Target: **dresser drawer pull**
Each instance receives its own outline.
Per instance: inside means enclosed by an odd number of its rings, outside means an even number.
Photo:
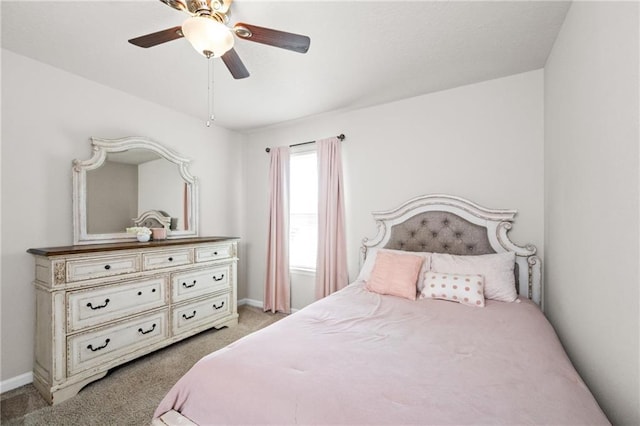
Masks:
[[[104,266],[105,271],[106,270],[110,270],[111,268],[112,267],[108,264]]]
[[[214,281],[222,281],[220,280],[224,279],[224,272],[223,275],[222,273],[218,279],[215,275],[212,277]]]
[[[217,306],[214,302],[213,307],[214,309],[218,310],[224,307],[225,302],[223,300],[220,305],[221,306]]]
[[[106,298],[104,304],[102,305],[96,306],[94,307],[91,302],[87,303],[87,305],[86,306],[93,310],[95,310],[104,308],[109,304],[110,300],[110,299]]]
[[[138,291],[137,295],[140,296],[144,293],[142,291]],[[154,288],[150,290],[152,291],[150,292],[155,293],[156,291],[156,289]]]
[[[197,281],[195,280],[193,280],[193,283],[189,285],[184,282],[182,283],[183,287],[187,288],[191,288],[195,286]]]
[[[156,326],[155,322],[150,329],[146,331],[142,331],[144,330],[141,328],[138,329],[138,332],[142,334],[147,334],[155,330]]]
[[[87,345],[87,349],[89,349],[93,352],[106,348],[110,341],[110,340],[111,339],[107,338],[104,345],[99,347],[94,348],[92,344]]]
[[[192,315],[188,316],[185,314],[182,315],[182,317],[186,320],[194,318],[196,315],[196,311],[194,310]]]
[[[173,257],[169,257],[168,260],[170,262],[174,261],[173,260]]]

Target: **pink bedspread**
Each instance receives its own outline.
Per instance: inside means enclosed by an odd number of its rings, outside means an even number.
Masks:
[[[569,361],[552,328],[536,305],[526,300],[521,303],[488,302],[485,308],[469,307],[450,302],[430,299],[413,301],[370,293],[358,282],[341,291],[203,358],[170,391],[154,413],[156,417],[173,408],[198,424],[505,424],[546,424],[563,425],[610,424]]]

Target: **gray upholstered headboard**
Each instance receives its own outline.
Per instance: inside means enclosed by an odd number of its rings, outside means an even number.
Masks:
[[[427,211],[413,216],[403,222],[391,226],[389,239],[384,248],[400,250],[445,253],[457,255],[473,255],[497,253],[492,247],[487,236],[486,228],[472,223],[465,219],[450,212],[442,211]]]
[[[372,213],[378,226],[378,235],[372,239],[364,239],[361,251],[361,261],[365,260],[368,248],[376,247],[400,250],[445,253],[456,255],[477,255],[513,251],[516,256],[516,282],[520,295],[531,299],[542,306],[541,260],[536,256],[536,249],[533,245],[519,246],[510,241],[508,234],[516,214],[516,210],[505,210],[487,209],[462,198],[445,195],[427,195],[412,199],[395,209],[389,211]]]

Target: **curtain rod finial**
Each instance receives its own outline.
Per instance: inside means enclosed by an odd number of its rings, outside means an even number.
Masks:
[[[268,153],[269,153],[271,149],[268,147],[264,150]]]
[[[341,135],[337,136],[338,139],[342,141],[343,140],[345,139],[345,135],[343,134],[339,134]]]

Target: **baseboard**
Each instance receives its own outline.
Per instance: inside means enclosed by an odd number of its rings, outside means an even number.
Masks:
[[[263,307],[263,302],[261,301],[256,300],[252,299],[244,298],[237,301],[237,305],[239,306],[246,305],[254,307],[261,308]]]
[[[243,299],[238,300],[237,305],[239,306],[246,305],[259,308],[263,308],[263,302],[257,300],[245,298]],[[298,311],[300,309],[292,308],[290,313],[294,313]]]
[[[33,382],[33,372],[29,372],[20,375],[0,382],[0,393],[3,393]]]

